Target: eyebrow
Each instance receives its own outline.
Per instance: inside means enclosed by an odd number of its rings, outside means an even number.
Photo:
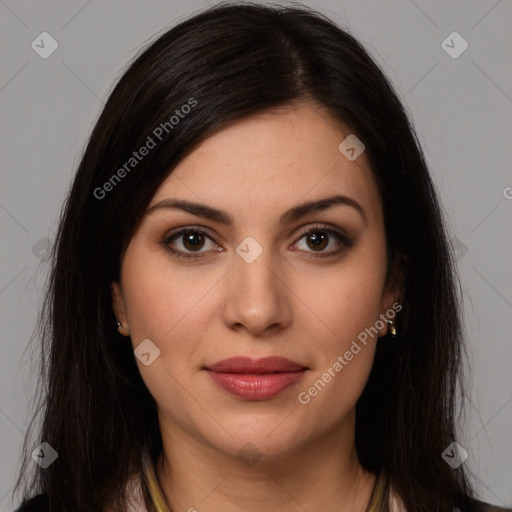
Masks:
[[[323,211],[332,207],[341,205],[351,207],[357,211],[363,218],[366,224],[368,223],[368,218],[365,211],[360,204],[350,197],[342,195],[337,195],[303,203],[288,210],[279,218],[279,224],[292,223],[313,212]],[[166,209],[174,209],[181,210],[200,217],[228,226],[233,226],[233,218],[229,213],[200,203],[196,203],[183,200],[165,199],[148,208],[146,213],[150,214],[157,210]]]

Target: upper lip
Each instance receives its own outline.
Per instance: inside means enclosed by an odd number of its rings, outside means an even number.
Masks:
[[[235,357],[224,359],[204,368],[219,373],[262,373],[260,374],[279,372],[287,372],[298,371],[307,369],[305,366],[290,360],[283,357],[272,356],[263,358],[256,359],[248,357]]]

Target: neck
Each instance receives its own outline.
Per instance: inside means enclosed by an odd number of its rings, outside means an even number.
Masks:
[[[211,512],[221,510],[227,512],[268,512],[278,510],[285,512],[332,510],[339,512],[365,512],[377,477],[363,469],[358,460],[354,442],[354,429],[352,428],[307,444],[279,456],[263,457],[256,461],[244,461],[237,457],[228,456],[190,436],[182,431],[163,436],[163,449],[157,460],[156,473],[169,508],[173,512]]]

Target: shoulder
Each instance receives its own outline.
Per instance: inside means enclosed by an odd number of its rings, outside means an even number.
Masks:
[[[49,502],[47,494],[38,494],[38,495],[27,500],[24,500],[18,509],[13,512],[48,512],[49,508]]]
[[[465,497],[459,505],[459,507],[455,507],[451,512],[512,512],[512,506],[501,507],[494,505],[469,497]],[[389,483],[388,503],[390,512],[410,512],[406,508],[402,500],[391,483]],[[383,495],[384,479],[380,478],[377,483],[374,490],[374,494]],[[373,510],[385,510],[384,504],[376,505],[374,503],[373,507],[369,506],[368,511]]]
[[[452,512],[512,512],[512,507],[502,507],[494,505],[481,501],[467,497],[458,507],[453,508]],[[391,492],[389,496],[389,508],[390,512],[410,512],[405,507],[402,500],[400,498],[396,493]],[[376,508],[368,510],[386,510],[383,508]]]
[[[468,512],[512,512],[512,508],[508,507],[501,507],[477,500],[470,500],[467,505],[467,509],[465,508]]]

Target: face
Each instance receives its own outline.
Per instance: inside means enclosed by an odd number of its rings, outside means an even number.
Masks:
[[[122,261],[120,282],[111,284],[115,314],[129,332],[134,349],[144,355],[136,360],[145,383],[157,402],[161,431],[172,439],[188,439],[233,456],[250,441],[262,455],[287,454],[352,427],[355,406],[371,371],[377,339],[388,331],[385,317],[399,297],[395,288],[386,282],[386,244],[381,200],[364,153],[351,162],[337,147],[351,133],[322,110],[306,103],[242,120],[210,137],[179,164],[157,191],[143,220],[128,245]]]

